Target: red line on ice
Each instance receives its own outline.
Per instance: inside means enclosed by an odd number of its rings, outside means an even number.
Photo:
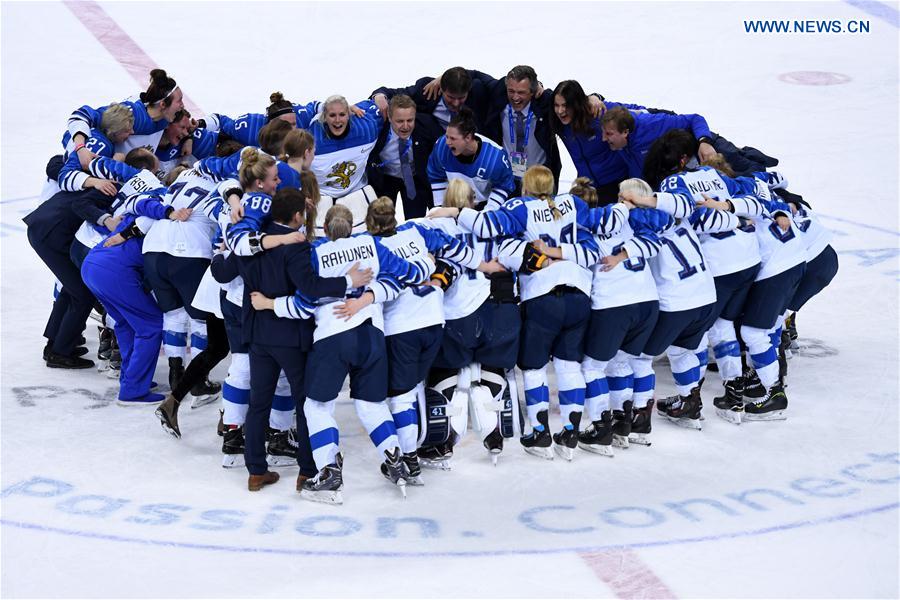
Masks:
[[[71,12],[133,78],[139,85],[141,90],[145,89],[149,82],[149,72],[158,65],[104,10],[98,3],[91,0],[84,1],[64,0],[63,3]],[[196,117],[202,116],[203,112],[184,94],[184,101],[186,108]]]
[[[617,549],[600,552],[590,553],[580,553],[579,555],[601,580],[608,585],[617,598],[624,600],[665,599],[674,599],[678,597],[668,588],[639,557],[635,552],[627,549]]]

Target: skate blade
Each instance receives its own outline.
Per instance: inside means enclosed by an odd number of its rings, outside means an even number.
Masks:
[[[120,375],[120,369],[109,367],[105,372],[107,379],[114,379],[118,380]]]
[[[496,467],[498,464],[500,453],[498,452],[491,452],[490,455],[491,460],[494,467]]]
[[[190,409],[196,409],[213,403],[218,399],[219,395],[217,394],[211,394],[213,395],[197,396],[192,395],[192,399]]]
[[[343,504],[343,498],[342,491],[314,491],[303,489],[300,493],[301,497],[307,500],[326,504],[339,505]]]
[[[235,468],[244,467],[245,465],[244,454],[224,454],[222,461],[222,467],[227,469],[228,468]]]
[[[638,434],[631,434],[628,439],[630,444],[636,444],[650,447],[652,443],[647,436],[649,434],[636,433]]]
[[[561,457],[570,463],[574,458],[574,448],[570,448],[564,445],[553,444],[553,450]]]
[[[116,401],[117,406],[130,407],[137,407],[154,406],[158,406],[162,401],[145,402],[129,401],[124,401],[120,399]]]
[[[397,486],[400,491],[401,495],[404,500],[407,499],[407,493],[406,489],[407,485],[407,481],[401,478],[397,481],[395,485]]]
[[[107,372],[110,368],[108,359],[100,359],[97,366],[97,371],[101,373]]]
[[[419,476],[407,476],[406,480],[408,485],[417,487],[421,487],[425,485],[423,479]]]
[[[745,412],[743,419],[746,421],[775,421],[786,420],[788,416],[784,415],[784,410],[771,411],[773,412],[754,414]]]
[[[743,411],[736,411],[716,408],[716,413],[719,417],[728,422],[737,425],[741,425],[742,419]]]
[[[159,409],[155,413],[156,416],[160,421],[161,426],[165,432],[177,439],[180,439],[181,435],[179,430],[175,429],[171,424],[169,424],[168,420],[164,413]]]
[[[296,457],[283,456],[277,455],[267,454],[267,464],[272,467],[282,467],[295,466],[297,465],[297,461]]]
[[[666,415],[668,420],[683,428],[695,430],[702,430],[702,425],[699,419],[681,418],[673,417]]]
[[[629,447],[629,437],[615,434],[613,436],[612,444],[615,448],[628,449]]]
[[[421,467],[432,469],[446,471],[450,471],[452,468],[449,459],[443,459],[439,460],[427,459],[420,457],[419,459]]]
[[[587,444],[579,442],[578,447],[583,450],[597,455],[609,457],[615,457],[611,445],[593,444]]]

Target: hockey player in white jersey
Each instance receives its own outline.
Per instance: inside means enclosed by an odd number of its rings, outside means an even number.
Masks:
[[[380,303],[397,296],[402,286],[423,283],[429,276],[419,264],[407,262],[392,253],[373,237],[367,234],[350,235],[353,215],[347,207],[338,205],[330,208],[324,224],[328,239],[318,240],[313,246],[311,259],[318,275],[328,277],[346,276],[354,264],[370,268],[376,277],[366,288],[356,288],[349,297],[342,299],[321,299],[317,305],[298,295],[275,299],[274,308],[277,316],[287,318],[316,318],[313,349],[307,365],[307,399],[304,409],[308,424],[312,451],[318,472],[317,476],[304,482],[301,495],[309,500],[333,503],[342,503],[342,457],[340,453],[338,427],[334,417],[335,401],[346,377],[350,374],[350,393],[361,421],[385,464],[386,477],[400,488],[405,497],[406,475],[393,418],[385,400],[387,391],[387,360]]]
[[[384,303],[383,308],[385,338],[388,357],[388,400],[397,430],[408,483],[415,485],[421,485],[420,469],[417,451],[419,417],[416,408],[418,391],[424,392],[424,381],[440,347],[443,331],[444,317],[442,288],[448,287],[455,271],[447,262],[469,269],[490,273],[504,269],[496,262],[486,262],[461,240],[450,236],[441,230],[427,227],[427,223],[409,222],[397,227],[394,202],[385,196],[370,204],[366,221],[368,231],[394,254],[408,261],[419,263],[425,272],[432,273],[436,269],[430,258],[434,257],[440,267],[433,277],[439,280],[442,287],[429,285],[405,287],[397,298]]]
[[[474,189],[476,194],[476,208],[480,209],[486,206],[490,210],[496,209],[504,203],[515,187],[512,169],[506,151],[492,141],[476,132],[476,124],[471,110],[464,107],[450,120],[446,135],[438,139],[428,160],[427,173],[432,189],[435,206],[441,206],[448,182],[455,178],[465,179]]]

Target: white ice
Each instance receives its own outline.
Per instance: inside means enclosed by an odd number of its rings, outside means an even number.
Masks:
[[[471,434],[458,448],[451,472],[425,472],[426,487],[410,489],[406,502],[380,477],[376,455],[346,401],[338,407],[347,462],[344,507],[305,503],[294,491],[295,468],[282,469],[282,482],[253,495],[246,491],[246,471],[221,469],[215,405],[182,413],[183,440],[166,437],[150,409],[124,409],[112,403],[116,384],[93,371],[67,372],[47,369],[40,360],[43,325],[50,309],[52,276],[28,245],[21,218],[36,205],[46,161],[56,151],[71,109],[123,99],[142,88],[62,3],[2,3],[2,445],[2,595],[6,597],[693,597],[898,597],[898,169],[898,5],[875,2],[783,3],[104,3],[103,8],[157,64],[168,70],[199,109],[234,115],[262,110],[274,89],[299,102],[340,92],[355,102],[381,84],[400,86],[458,64],[501,76],[514,64],[532,64],[546,86],[571,77],[612,99],[699,113],[737,145],[754,145],[781,159],[780,168],[833,228],[841,265],[836,281],[801,312],[798,322],[804,350],[790,362],[788,421],[733,426],[715,417],[710,403],[721,387],[716,375],[707,378],[704,431],[687,431],[655,418],[650,448],[632,447],[609,459],[579,452],[571,463],[530,458],[512,441],[496,468]],[[869,34],[745,34],[743,19],[858,19],[870,22]],[[850,77],[843,85],[815,86],[782,82],[778,75],[800,71],[834,72]],[[657,395],[672,393],[671,378],[663,374]],[[88,328],[88,346],[95,351],[96,331]],[[167,378],[163,360],[156,380]]]

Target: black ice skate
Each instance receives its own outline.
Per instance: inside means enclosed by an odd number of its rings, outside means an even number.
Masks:
[[[386,479],[398,487],[404,500],[407,496],[406,487],[407,483],[404,463],[399,448],[395,448],[391,451],[384,451],[385,461],[381,466],[381,470]]]
[[[294,429],[280,431],[269,427],[267,435],[268,440],[267,451],[267,462],[270,467],[276,467],[293,466],[297,465],[297,458],[298,444],[296,440]]]
[[[176,438],[180,438],[181,435],[178,423],[178,411],[180,404],[173,395],[168,394],[165,399],[155,412],[155,415],[159,418],[162,428],[168,433]]]
[[[741,376],[725,382],[725,392],[723,396],[714,398],[714,403],[716,414],[726,421],[737,425],[741,424],[744,407],[743,397],[744,387],[744,380]]]
[[[564,428],[552,436],[554,451],[566,460],[571,462],[574,457],[574,450],[578,444],[578,432],[574,429]]]
[[[100,361],[108,361],[110,356],[111,351],[114,346],[114,334],[113,329],[106,327],[98,326],[99,340],[97,355]]]
[[[106,376],[111,379],[119,379],[121,373],[122,361],[120,350],[116,347],[111,349],[108,363],[108,368],[106,371]]]
[[[582,432],[577,435],[578,447],[586,451],[604,456],[612,457],[614,456],[612,448],[613,438],[613,417],[611,411],[603,411],[599,420],[594,421]]]
[[[424,482],[422,479],[418,456],[416,452],[404,453],[402,457],[405,469],[407,484],[415,486],[423,486]]]
[[[651,431],[651,423],[654,401],[652,398],[644,408],[633,408],[633,417],[631,425],[631,433],[628,438],[629,443],[641,445],[650,446],[651,443],[648,437]]]
[[[503,449],[503,437],[498,427],[496,428],[484,438],[483,443],[484,447],[489,451],[492,462],[495,467],[498,463],[498,459]]]
[[[301,497],[311,501],[329,504],[343,504],[342,456],[339,452],[336,457],[336,462],[322,468],[315,477],[304,481],[300,493]]]
[[[797,313],[795,312],[786,318],[784,325],[784,331],[787,332],[789,339],[789,349],[792,351],[799,351],[798,334],[796,326],[796,321]]]
[[[751,402],[746,402],[744,406],[744,420],[751,421],[763,421],[784,420],[787,418],[784,414],[788,401],[781,384],[775,384],[769,390],[765,397],[756,400]]]
[[[524,448],[526,452],[535,456],[549,460],[553,460],[553,453],[550,448],[552,444],[552,439],[549,430],[549,420],[547,410],[542,410],[537,415],[537,419],[541,428],[540,430],[534,429],[527,435],[520,438],[520,442]]]
[[[242,427],[238,426],[230,429],[226,429],[223,436],[222,452],[223,454],[222,464],[223,468],[233,468],[245,466],[244,453],[245,445],[243,431]]]
[[[613,447],[625,449],[629,448],[629,438],[632,428],[633,411],[632,413],[633,402],[629,400],[624,402],[621,410],[613,410],[612,414],[613,420],[613,425],[612,429],[613,437],[612,443]]]
[[[671,421],[683,427],[699,430],[703,427],[700,422],[700,415],[702,407],[702,403],[699,392],[699,387],[693,388],[688,396],[680,396],[677,402],[664,408],[663,414]]]
[[[447,471],[451,470],[450,460],[453,455],[452,445],[448,442],[432,446],[425,446],[418,449],[417,453],[422,467],[442,470]]]
[[[744,372],[743,377],[745,381],[743,394],[744,398],[758,399],[766,396],[766,389],[762,384],[755,370],[748,367]]]
[[[195,409],[207,405],[216,401],[222,388],[220,383],[209,381],[208,376],[193,386],[190,391],[190,395],[192,396],[191,409]]]

